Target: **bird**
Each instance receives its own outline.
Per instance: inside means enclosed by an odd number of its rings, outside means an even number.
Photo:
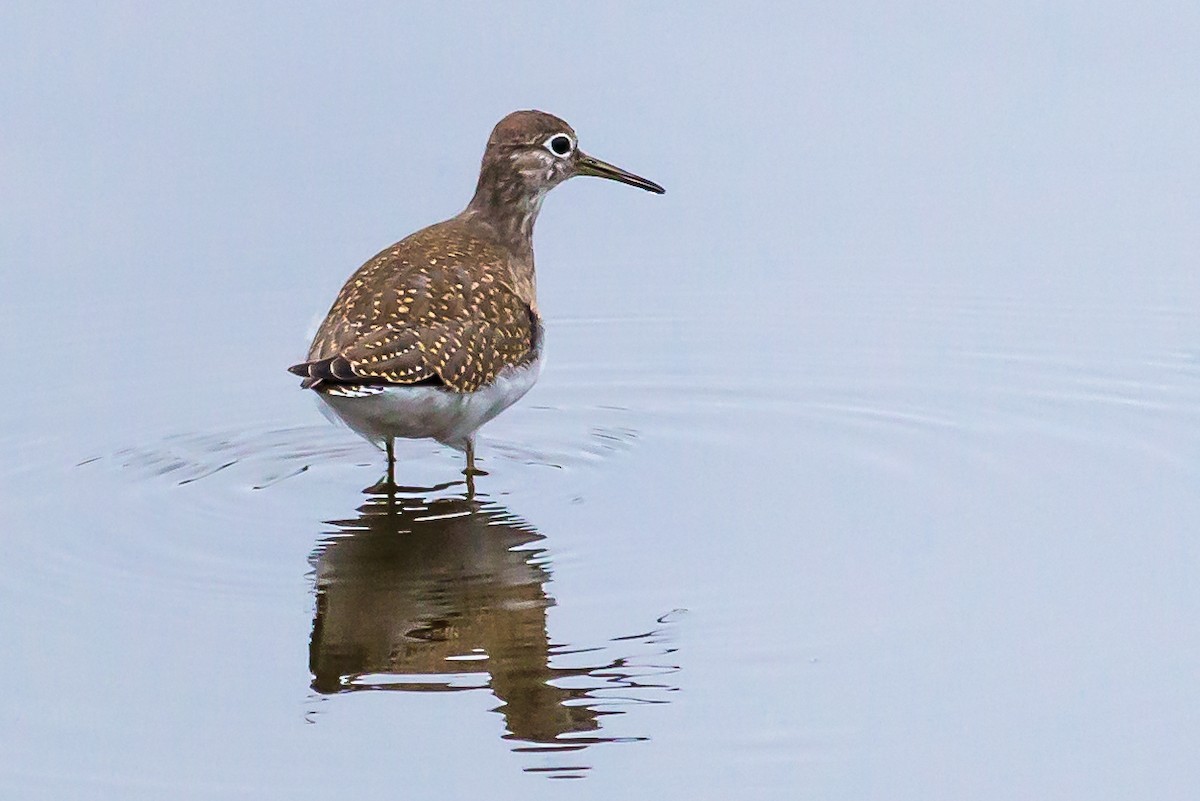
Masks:
[[[495,125],[486,143],[474,196],[460,214],[412,233],[368,260],[346,281],[315,335],[304,361],[289,368],[338,420],[387,453],[386,486],[395,487],[395,439],[430,439],[465,453],[468,488],[473,489],[473,476],[487,474],[475,465],[475,432],[526,394],[542,372],[544,321],[538,309],[532,235],[546,193],[574,176],[593,176],[617,181],[658,194],[666,193],[661,185],[582,152],[575,130],[559,117],[536,109],[510,113]]]

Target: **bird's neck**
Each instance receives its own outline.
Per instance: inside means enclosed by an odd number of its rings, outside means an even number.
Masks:
[[[533,231],[546,190],[531,190],[519,180],[492,180],[485,168],[474,196],[459,218],[487,226],[512,255],[511,265],[515,284],[519,293],[536,309],[535,290],[536,285],[532,241]]]
[[[503,242],[517,254],[531,253],[533,229],[548,187],[531,185],[523,175],[511,169],[503,169],[509,165],[485,159],[474,196],[463,213],[491,226]]]

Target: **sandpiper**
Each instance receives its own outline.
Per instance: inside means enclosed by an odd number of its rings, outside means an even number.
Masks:
[[[551,189],[576,174],[612,179],[662,195],[665,190],[655,183],[581,152],[574,130],[565,121],[539,110],[510,113],[495,126],[486,145],[475,195],[459,215],[411,234],[367,261],[347,280],[313,339],[306,361],[289,368],[349,427],[387,452],[387,484],[394,486],[395,438],[431,438],[465,453],[467,480],[484,473],[475,467],[474,438],[478,429],[527,393],[541,372],[542,324],[537,304],[532,233],[544,196]]]

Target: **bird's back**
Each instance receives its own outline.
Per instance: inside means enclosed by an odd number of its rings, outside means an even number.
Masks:
[[[521,280],[522,271],[514,269],[514,254],[483,225],[455,217],[417,232],[367,260],[346,282],[314,338],[306,362],[290,369],[305,378],[305,386],[342,383],[375,383],[394,384],[439,383],[457,392],[471,392],[491,382],[506,366],[522,366],[536,357],[539,329],[532,283]]]

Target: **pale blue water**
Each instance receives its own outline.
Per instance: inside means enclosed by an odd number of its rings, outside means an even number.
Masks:
[[[1200,519],[1200,309],[1196,75],[1200,16],[1191,6],[869,6],[838,10],[593,8],[534,4],[488,9],[62,8],[29,4],[0,12],[0,334],[11,387],[0,405],[0,641],[0,795],[32,799],[313,798],[340,795],[621,798],[1190,799],[1197,795]],[[665,197],[580,178],[548,199],[536,239],[549,360],[538,387],[483,433],[481,497],[463,503],[459,456],[422,442],[402,449],[401,481],[414,487],[393,505],[359,492],[380,478],[381,455],[323,418],[284,368],[305,351],[305,331],[352,269],[382,246],[466,203],[487,131],[504,112],[534,104],[572,121],[586,150],[665,184]]]

